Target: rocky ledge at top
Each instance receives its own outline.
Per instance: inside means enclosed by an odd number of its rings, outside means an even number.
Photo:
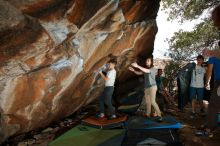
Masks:
[[[46,126],[52,122],[72,114],[78,110],[79,108],[88,104],[98,97],[103,87],[103,81],[97,73],[109,59],[116,58],[118,62],[117,67],[117,83],[119,88],[135,76],[126,69],[130,63],[142,56],[146,56],[152,53],[153,49],[155,36],[157,32],[156,18],[159,7],[160,0],[56,0],[0,0],[0,119],[0,142],[2,142],[10,136]]]

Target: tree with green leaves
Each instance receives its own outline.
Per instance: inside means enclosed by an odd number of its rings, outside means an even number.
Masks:
[[[196,56],[202,52],[205,48],[214,49],[217,43],[216,43],[218,39],[219,35],[217,29],[213,27],[213,26],[210,21],[207,21],[207,20],[195,26],[193,31],[187,31],[179,30],[178,32],[174,33],[174,36],[170,39],[168,41],[170,49],[169,50],[169,57],[173,58],[175,60],[183,60],[187,61],[194,60]]]
[[[190,20],[199,18],[203,13],[204,12],[209,11],[220,3],[220,0],[162,0],[162,5],[164,10],[169,13],[169,20],[179,19],[183,21],[182,22],[185,20]]]
[[[183,64],[183,62],[177,61],[170,61],[166,66],[164,69],[165,80],[164,81],[164,86],[167,87],[168,91],[171,92],[174,88],[176,85],[176,78],[177,74],[181,68],[181,67]]]
[[[187,20],[192,20],[197,19],[203,16],[202,22],[198,24],[194,27],[193,31],[186,31],[180,30],[174,34],[174,36],[168,40],[167,40],[169,44],[169,57],[170,57],[175,60],[193,60],[195,56],[196,56],[201,53],[202,49],[208,48],[210,49],[215,48],[216,43],[219,38],[219,35],[217,29],[213,27],[212,22],[209,15],[212,9],[220,3],[220,0],[177,0],[179,1],[173,0],[163,0],[162,3],[163,8],[169,15],[169,20],[173,20],[176,19],[180,20],[180,24]]]

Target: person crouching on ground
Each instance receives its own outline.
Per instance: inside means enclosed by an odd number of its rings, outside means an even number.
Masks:
[[[115,67],[117,63],[116,60],[112,59],[107,63],[108,67],[108,70],[106,76],[102,73],[102,71],[99,72],[101,76],[105,81],[105,86],[104,90],[99,99],[100,105],[100,115],[99,113],[98,118],[102,118],[101,119],[106,117],[105,114],[105,105],[107,105],[107,107],[109,110],[109,115],[110,113],[109,119],[113,119],[116,118],[115,109],[112,104],[112,97],[114,90],[114,85],[116,77],[116,72]]]
[[[196,113],[196,101],[199,101],[200,107],[201,108],[200,111],[203,112],[204,112],[203,100],[204,90],[204,78],[206,71],[204,67],[202,67],[202,65],[204,61],[204,57],[202,55],[198,55],[197,58],[197,64],[193,70],[192,72],[192,76],[190,86],[190,98],[192,101],[192,111],[190,117],[193,118],[195,117]]]
[[[156,77],[157,90],[158,88],[157,92],[161,95],[162,95],[168,105],[174,104],[174,102],[171,96],[167,90],[165,89],[163,81],[164,81],[164,77],[162,76],[163,72],[163,71],[162,69],[158,69]]]
[[[147,110],[146,117],[150,117],[151,111],[151,104],[155,110],[155,111],[158,116],[158,121],[162,121],[162,119],[161,112],[157,103],[156,102],[156,95],[157,87],[155,79],[156,71],[156,70],[153,66],[153,57],[149,57],[148,59],[147,57],[145,64],[146,62],[146,67],[143,67],[137,64],[136,62],[131,64],[133,66],[128,69],[138,75],[140,75],[144,74],[145,95],[145,99],[147,107],[146,106]],[[139,69],[141,71],[137,71],[133,68]]]

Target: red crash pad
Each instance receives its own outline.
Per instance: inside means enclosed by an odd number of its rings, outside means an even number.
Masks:
[[[110,119],[105,118],[103,119],[99,119],[93,116],[91,116],[87,118],[83,120],[82,119],[82,124],[98,128],[103,129],[109,129],[119,127],[124,127],[126,122],[128,118],[127,116],[121,116],[114,119],[108,120]]]

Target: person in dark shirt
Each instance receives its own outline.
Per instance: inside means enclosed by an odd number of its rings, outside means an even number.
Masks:
[[[164,77],[162,76],[163,72],[163,71],[162,69],[158,69],[156,77],[157,89],[158,89],[157,92],[164,97],[165,100],[168,105],[171,105],[173,102],[174,104],[174,102],[168,91],[165,89],[164,85],[163,81],[164,83]]]

